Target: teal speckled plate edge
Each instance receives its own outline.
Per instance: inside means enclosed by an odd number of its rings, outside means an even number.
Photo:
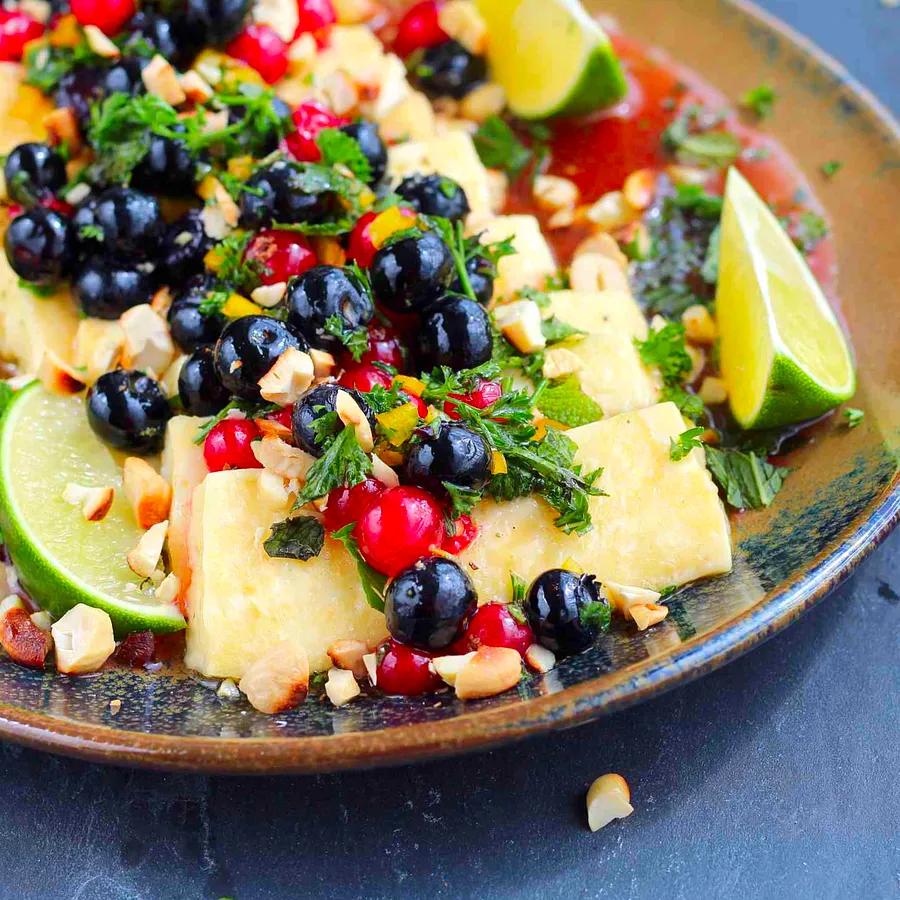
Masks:
[[[853,403],[867,409],[866,424],[852,433],[830,432],[800,454],[798,469],[771,511],[743,515],[736,524],[736,572],[731,576],[692,586],[672,601],[669,621],[641,636],[622,628],[592,651],[521,687],[519,692],[465,706],[448,698],[423,702],[376,697],[337,711],[315,701],[290,716],[272,718],[220,702],[208,688],[191,679],[113,672],[82,680],[26,671],[5,661],[0,664],[0,737],[42,749],[102,762],[189,771],[245,773],[313,772],[403,763],[494,746],[553,729],[569,727],[648,698],[692,680],[741,655],[790,624],[849,575],[900,519],[896,364],[882,359],[891,342],[868,303],[884,302],[897,319],[900,315],[895,298],[870,294],[886,274],[861,272],[855,250],[861,240],[853,206],[898,188],[891,180],[900,170],[900,129],[877,100],[813,45],[749,3],[724,0],[686,0],[676,5],[664,0],[610,0],[601,5],[621,17],[627,30],[652,41],[679,47],[678,57],[689,63],[711,46],[721,55],[724,38],[735,41],[732,58],[712,80],[734,95],[742,83],[735,73],[757,75],[768,63],[782,76],[789,72],[800,98],[785,99],[818,120],[807,126],[795,122],[774,131],[812,172],[814,159],[808,148],[833,126],[833,140],[868,179],[855,187],[846,181],[832,201],[823,190],[825,205],[835,213],[838,239],[844,296],[852,300],[843,309],[860,356],[861,397]],[[896,228],[890,218],[877,222],[878,202],[864,224],[887,237]],[[109,699],[122,698],[122,711],[114,718],[109,711]],[[655,23],[652,36],[641,32],[639,16]]]

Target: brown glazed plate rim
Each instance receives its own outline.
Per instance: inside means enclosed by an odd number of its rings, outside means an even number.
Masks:
[[[555,693],[496,707],[486,707],[442,721],[324,736],[299,737],[229,738],[152,734],[66,720],[0,702],[0,738],[30,747],[103,763],[195,772],[265,774],[319,772],[396,765],[493,747],[554,730],[571,727],[650,698],[699,677],[736,658],[784,629],[846,579],[900,521],[900,473],[896,472],[890,482],[800,573],[767,593],[757,604],[707,633],[683,643],[674,651],[633,667],[633,676],[626,670],[601,675]],[[879,101],[824,52],[788,26],[745,0],[729,0],[729,4],[758,24],[785,37],[841,82],[888,136],[889,144],[900,148],[900,127]]]

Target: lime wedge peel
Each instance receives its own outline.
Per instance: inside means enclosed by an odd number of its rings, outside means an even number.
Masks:
[[[491,77],[505,88],[510,110],[522,119],[541,119],[550,117],[583,115],[614,104],[625,96],[627,85],[622,68],[608,37],[601,27],[586,11],[579,0],[477,0],[478,7],[488,26]]]
[[[728,174],[724,204],[716,308],[720,337],[721,369],[727,385],[732,412],[740,425],[748,429],[774,428],[816,418],[851,398],[855,390],[856,376],[850,347],[835,315],[806,262],[770,209],[734,167]]]
[[[142,536],[121,489],[121,468],[108,449],[90,432],[81,399],[51,396],[36,382],[18,392],[0,420],[0,529],[22,586],[38,604],[57,618],[79,602],[105,610],[111,617],[117,636],[146,629],[160,634],[184,629],[185,620],[175,605],[159,603],[139,587],[141,579],[128,568],[124,556]],[[64,502],[62,495],[67,482],[93,486],[114,485],[117,494],[108,515],[101,522],[86,522],[79,509]]]

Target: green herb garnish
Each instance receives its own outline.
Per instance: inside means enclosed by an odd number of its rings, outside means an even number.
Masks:
[[[681,323],[669,322],[657,331],[651,331],[645,341],[635,339],[634,343],[644,365],[657,367],[667,385],[677,385],[683,382],[685,377],[691,370],[693,365],[685,344],[685,329]]]
[[[843,167],[843,162],[838,160],[831,160],[821,165],[820,170],[826,178],[831,178],[837,174]]]
[[[316,143],[322,155],[322,164],[328,166],[342,165],[352,172],[354,176],[363,182],[369,182],[372,176],[371,164],[363,152],[358,141],[350,135],[337,128],[324,128],[317,136]]]
[[[346,425],[328,444],[322,456],[310,467],[304,484],[295,501],[294,508],[299,508],[307,503],[327,495],[332,490],[339,487],[351,487],[363,481],[372,469],[371,458],[360,448],[354,428]]]
[[[276,523],[272,527],[270,536],[265,540],[263,546],[268,556],[306,561],[319,555],[324,545],[324,528],[317,518],[309,516],[300,516]]]
[[[848,407],[844,409],[843,414],[847,428],[852,430],[860,425],[864,419],[866,413],[862,410],[857,408]]]
[[[368,604],[373,608],[379,611],[384,612],[384,596],[387,578],[366,563],[353,536],[353,532],[356,526],[354,522],[331,534],[332,538],[341,542],[355,561],[359,578]]]
[[[703,442],[698,439],[704,434],[706,429],[702,427],[695,427],[687,430],[681,433],[677,439],[670,438],[670,450],[669,454],[671,460],[677,462],[686,458],[693,449],[703,446]]]
[[[564,379],[546,387],[539,394],[536,401],[537,408],[548,418],[565,426],[576,427],[594,422],[602,419],[604,414],[601,406],[584,392],[576,375],[570,375]]]
[[[771,86],[763,84],[746,92],[741,98],[741,106],[751,112],[760,120],[770,117],[774,110],[774,105],[779,96]]]
[[[474,144],[482,163],[488,168],[498,169],[507,173],[512,180],[516,179],[534,158],[534,152],[521,142],[507,123],[497,115],[488,118],[479,128],[474,136]]]
[[[782,486],[789,473],[789,469],[773,466],[763,458],[752,452],[743,452],[738,450],[707,447],[706,454],[708,467],[714,479],[722,490],[729,505],[737,509],[757,509],[769,506]]]
[[[339,315],[331,315],[326,321],[324,327],[326,333],[335,337],[342,343],[355,361],[359,361],[368,348],[368,332],[365,327],[351,328],[343,317]]]

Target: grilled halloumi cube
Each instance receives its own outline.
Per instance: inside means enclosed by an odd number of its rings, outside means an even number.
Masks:
[[[604,466],[599,485],[609,496],[590,498],[594,529],[585,535],[566,535],[553,524],[556,513],[539,498],[531,495],[508,503],[484,502],[473,513],[481,535],[459,558],[472,579],[482,603],[510,598],[510,571],[530,581],[545,570],[565,566],[570,559],[602,581],[611,581],[655,590],[730,571],[732,563],[729,524],[716,487],[706,469],[703,451],[695,448],[686,459],[674,463],[669,457],[670,441],[686,429],[685,421],[673,403],[664,403],[574,429],[566,433],[579,445],[578,460],[586,471]]]

